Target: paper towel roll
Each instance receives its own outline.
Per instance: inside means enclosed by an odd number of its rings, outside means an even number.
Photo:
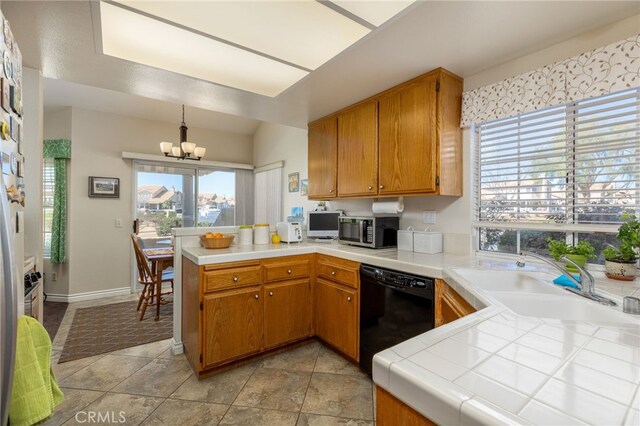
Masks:
[[[392,199],[381,201],[374,201],[372,205],[372,212],[375,214],[395,214],[402,213],[404,209],[404,202],[402,197],[397,199]]]

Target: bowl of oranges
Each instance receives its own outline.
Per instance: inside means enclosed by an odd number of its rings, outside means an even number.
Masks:
[[[207,232],[206,234],[200,236],[200,239],[202,246],[208,249],[217,249],[228,248],[234,240],[235,235],[226,235],[218,232],[218,233]]]

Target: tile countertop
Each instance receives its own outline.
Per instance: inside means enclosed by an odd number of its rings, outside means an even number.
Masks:
[[[374,358],[373,381],[437,424],[455,425],[478,424],[555,424],[640,425],[640,317],[631,317],[631,324],[600,324],[519,315],[502,305],[456,271],[460,268],[483,270],[515,270],[513,260],[443,254],[429,255],[387,249],[375,250],[334,244],[302,243],[258,246],[233,246],[228,249],[214,251],[195,247],[183,247],[183,255],[199,265],[301,254],[320,253],[435,278],[442,278],[475,307],[478,311],[461,319],[425,333],[379,353]],[[613,296],[632,293],[639,297],[640,286],[598,278],[597,289]],[[532,263],[526,270],[550,270]]]

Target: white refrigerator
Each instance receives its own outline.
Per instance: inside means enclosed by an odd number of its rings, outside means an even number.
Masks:
[[[0,265],[0,426],[6,426],[12,386],[16,344],[17,317],[24,313],[24,229],[23,217],[25,201],[24,187],[25,161],[22,151],[23,135],[22,122],[22,70],[21,55],[12,33],[9,23],[0,11],[0,184],[0,255],[2,259]],[[12,189],[11,202],[6,188]],[[30,173],[40,173],[37,168]]]
[[[13,230],[10,221],[11,214],[2,174],[0,172],[0,252],[2,259],[0,266],[0,360],[0,405],[1,425],[5,426],[7,423],[15,357],[16,331],[18,312],[18,303],[20,291],[25,291],[19,287],[18,273],[12,238]]]

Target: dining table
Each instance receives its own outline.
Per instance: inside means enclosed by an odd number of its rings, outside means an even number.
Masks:
[[[146,259],[151,266],[151,272],[154,277],[155,285],[155,295],[156,312],[155,321],[158,321],[160,317],[160,308],[162,291],[162,275],[164,270],[174,265],[174,252],[173,248],[149,248],[142,250]]]

